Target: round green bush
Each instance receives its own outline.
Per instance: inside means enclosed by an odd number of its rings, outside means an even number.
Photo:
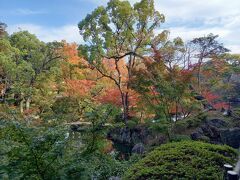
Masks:
[[[226,163],[234,163],[237,158],[237,151],[232,148],[227,146],[217,145],[210,144],[196,141],[180,141],[182,142],[167,143],[169,144],[162,145],[148,154],[147,156],[132,166],[125,174],[123,179],[130,180],[145,180],[178,179],[222,179],[223,175],[223,165]]]

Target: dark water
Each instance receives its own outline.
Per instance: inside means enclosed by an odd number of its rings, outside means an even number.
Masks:
[[[113,142],[113,148],[118,152],[118,156],[116,156],[120,159],[123,159],[128,160],[131,154],[131,153],[133,146],[128,144]]]

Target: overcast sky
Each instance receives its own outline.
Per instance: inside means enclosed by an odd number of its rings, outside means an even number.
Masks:
[[[46,41],[60,40],[65,39],[70,42],[82,43],[81,37],[78,32],[77,24],[82,19],[99,5],[106,5],[107,0],[0,0],[0,5],[1,9],[0,14],[0,21],[5,22],[8,26],[8,32],[12,33],[19,30],[27,30],[37,35],[41,40]],[[233,53],[240,53],[240,0],[159,0],[155,0],[155,4],[157,9],[166,16],[166,23],[162,26],[161,30],[168,29],[171,33],[171,37],[179,36],[186,40],[189,40],[195,37],[203,36],[210,33],[217,34],[221,37],[219,39],[227,48],[231,49]],[[133,3],[138,1],[136,0],[130,0]]]

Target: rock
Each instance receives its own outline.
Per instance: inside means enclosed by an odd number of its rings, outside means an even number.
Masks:
[[[212,119],[208,121],[207,120],[207,124],[210,126],[213,126],[219,128],[223,128],[228,126],[228,122],[227,124],[224,120],[218,119]]]
[[[110,180],[121,180],[121,178],[116,176],[113,176],[108,179]]]
[[[221,139],[223,143],[228,145],[234,148],[239,148],[240,146],[240,128],[230,128],[232,129],[227,129],[222,131],[220,135],[221,137]]]
[[[202,131],[205,136],[209,137],[211,142],[216,143],[220,141],[220,130],[221,128],[225,128],[227,127],[227,123],[225,121],[218,119],[213,119],[208,121],[203,125],[201,127]]]
[[[191,139],[194,140],[200,140],[202,138],[203,134],[198,132],[193,132],[191,135]]]
[[[79,126],[77,125],[71,125],[70,128],[72,131],[78,131]]]
[[[218,119],[213,119],[208,121],[195,130],[191,135],[191,139],[196,140],[201,140],[208,141],[215,144],[225,144],[230,146],[234,148],[239,148],[240,146],[240,128],[231,128],[227,127],[230,126],[225,121]]]
[[[143,154],[145,150],[144,145],[141,143],[139,143],[135,145],[134,146],[132,149],[132,153],[141,154]]]
[[[231,83],[237,84],[240,83],[240,74],[232,74],[229,80],[230,84]]]
[[[240,98],[238,97],[233,97],[229,99],[229,103],[230,103],[232,108],[238,108],[240,105]]]
[[[147,127],[143,125],[141,126],[137,126],[133,128],[123,127],[125,128],[115,128],[110,131],[107,136],[108,139],[112,141],[116,146],[116,144],[120,144],[121,146],[125,145],[131,147],[131,151],[133,147],[138,144],[141,143],[148,146],[153,146],[162,144],[167,141],[166,137],[163,135],[159,133],[155,133],[152,131]]]
[[[70,128],[73,132],[82,132],[86,131],[86,127],[82,125],[78,124],[72,124],[71,123]]]
[[[220,134],[222,128],[226,128],[228,125],[225,121],[218,119],[212,119],[207,121],[193,132],[191,135],[191,138],[194,140],[208,140],[212,143],[218,144],[221,143],[221,139]]]

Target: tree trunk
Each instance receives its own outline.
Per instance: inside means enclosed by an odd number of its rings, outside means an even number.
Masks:
[[[128,93],[123,93],[121,94],[122,102],[123,112],[122,117],[125,123],[126,124],[128,120],[129,116],[129,106],[128,97]]]
[[[129,118],[129,104],[128,95],[128,91],[125,96],[125,104],[126,108],[125,113],[125,120],[127,121]]]
[[[20,112],[23,113],[24,109],[24,99],[21,99],[20,104]]]
[[[176,107],[175,118],[175,122],[179,121],[178,120],[178,105],[176,101]]]
[[[28,111],[30,108],[31,98],[29,96],[26,101],[26,110]]]
[[[198,68],[197,80],[197,84],[199,93],[201,93],[201,89],[200,78],[201,69],[200,64]]]
[[[201,93],[201,67],[203,58],[201,57],[198,63],[198,69],[197,76],[197,80],[198,92]]]

